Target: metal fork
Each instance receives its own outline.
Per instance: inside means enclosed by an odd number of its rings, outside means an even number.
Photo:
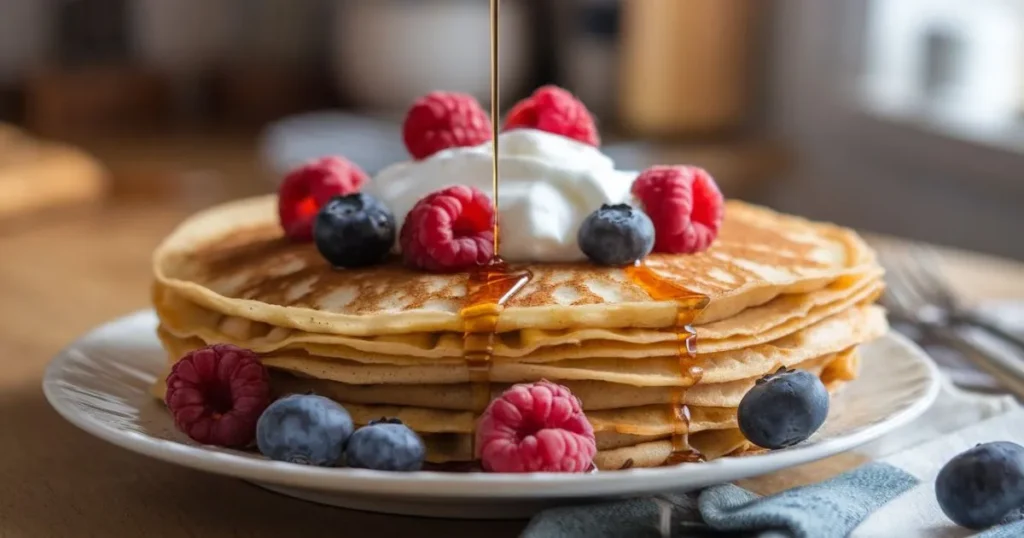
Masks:
[[[982,369],[994,376],[1005,387],[1020,397],[1024,398],[1024,361],[992,351],[966,335],[963,330],[964,324],[955,322],[955,318],[939,306],[928,301],[919,290],[918,280],[905,269],[909,265],[906,254],[882,256],[887,270],[887,287],[881,301],[895,320],[906,322],[922,331],[925,342],[933,342],[957,351],[973,360]]]
[[[1024,337],[1006,329],[998,323],[994,323],[965,307],[938,270],[940,262],[938,254],[930,248],[919,246],[911,246],[904,253],[887,256],[889,262],[887,266],[891,285],[902,285],[908,294],[917,296],[917,308],[916,317],[924,321],[949,325],[965,325],[979,328],[1015,346],[1024,354]]]

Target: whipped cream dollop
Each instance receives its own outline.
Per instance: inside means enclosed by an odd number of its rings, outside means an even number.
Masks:
[[[613,161],[597,148],[566,137],[532,129],[518,129],[499,135],[499,255],[510,262],[565,262],[586,260],[577,243],[577,232],[583,220],[602,205],[629,202],[630,187],[638,172],[616,170]],[[492,197],[492,144],[488,142],[478,146],[447,149],[421,161],[398,163],[380,171],[364,189],[384,202],[394,214],[399,231],[408,213],[419,200],[430,193],[454,185],[471,185]]]

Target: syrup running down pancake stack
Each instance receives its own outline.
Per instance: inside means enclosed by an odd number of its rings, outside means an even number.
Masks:
[[[180,225],[155,252],[153,300],[160,321],[159,336],[168,354],[168,367],[187,352],[213,343],[228,343],[256,351],[271,372],[271,388],[277,394],[313,392],[343,403],[358,425],[383,416],[398,418],[423,437],[429,463],[473,462],[475,421],[490,399],[512,384],[546,379],[567,387],[578,397],[596,433],[598,468],[648,467],[681,461],[696,453],[707,460],[757,449],[737,429],[737,405],[756,379],[783,366],[814,372],[833,393],[858,375],[858,346],[887,332],[885,313],[873,304],[883,290],[882,271],[872,251],[852,230],[819,223],[728,200],[719,236],[708,250],[693,255],[652,254],[638,267],[608,267],[587,263],[513,263],[493,290],[474,273],[433,274],[403,266],[397,257],[373,268],[333,269],[312,243],[291,242],[283,236],[274,195],[234,202],[201,212]],[[153,389],[161,397],[165,388],[162,378]]]

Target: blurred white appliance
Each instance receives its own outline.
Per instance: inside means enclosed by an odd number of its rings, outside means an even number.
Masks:
[[[1024,2],[1017,0],[874,0],[869,11],[866,59],[865,90],[872,105],[880,110],[901,114],[920,114],[969,127],[998,128],[1015,122],[1024,76]]]
[[[432,90],[446,90],[466,92],[477,97],[486,108],[490,100],[490,31],[489,2],[485,0],[339,0],[336,4],[332,41],[332,66],[338,89],[358,106],[381,110],[403,111],[418,97]],[[529,74],[530,44],[527,5],[519,0],[501,0],[500,50],[502,102],[507,103],[522,96],[523,86]]]

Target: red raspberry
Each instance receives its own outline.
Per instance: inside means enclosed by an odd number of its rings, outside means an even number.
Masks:
[[[477,424],[476,445],[483,469],[494,472],[567,472],[582,473],[590,470],[596,450],[594,430],[582,410],[580,402],[566,387],[543,380],[536,383],[515,385],[490,403]]]
[[[695,253],[707,250],[717,237],[724,215],[724,204],[723,197],[714,179],[704,169],[688,166],[654,166],[641,173],[634,182],[631,190],[653,222],[655,229],[655,252],[670,253]]]
[[[587,108],[569,92],[556,86],[544,86],[535,91],[532,96],[517,103],[509,113],[504,124],[503,131],[519,128],[532,128],[564,136],[594,146],[600,146],[600,137],[593,118]]]
[[[237,448],[245,447],[254,440],[257,421],[270,402],[269,375],[254,352],[231,345],[222,344],[205,347],[186,354],[173,367],[167,379],[166,403],[173,415],[176,426],[195,441],[206,444]]]
[[[453,147],[476,146],[492,139],[492,126],[489,116],[472,96],[453,92],[432,92],[418,99],[408,112],[404,122],[403,131],[404,142],[410,154],[417,160],[422,160],[442,150]]]
[[[287,237],[296,241],[308,241],[312,239],[313,222],[320,208],[333,197],[351,194],[359,191],[368,178],[365,172],[353,163],[341,157],[325,157],[306,164],[296,169],[287,175],[280,186],[278,196],[278,212],[281,225]]]
[[[494,213],[491,198],[476,188],[460,185],[446,188],[428,195],[419,201],[407,215],[400,234],[400,244],[404,261],[409,266],[433,272],[456,272],[488,263],[493,255],[493,233]]]

